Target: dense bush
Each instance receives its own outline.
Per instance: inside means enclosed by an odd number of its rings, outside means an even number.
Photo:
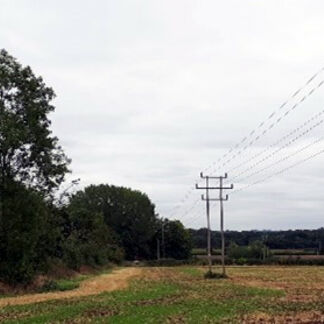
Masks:
[[[54,242],[49,242],[53,239],[52,230],[48,225],[50,221],[50,214],[47,204],[53,195],[54,191],[64,181],[64,177],[68,170],[69,160],[58,143],[58,139],[52,135],[48,114],[54,110],[51,102],[55,95],[53,90],[45,85],[41,77],[36,77],[29,66],[24,67],[4,50],[0,50],[0,209],[0,278],[12,283],[29,282],[37,272],[46,267],[48,256],[48,247]]]
[[[190,233],[183,225],[180,221],[173,221],[166,219],[161,222],[160,228],[164,225],[164,239],[165,245],[164,250],[166,258],[171,258],[180,260],[185,259],[189,259],[191,256],[192,245],[192,241]]]
[[[45,204],[42,197],[35,191],[26,189],[21,185],[15,182],[10,182],[10,186],[7,182],[7,188],[2,201],[2,211],[5,217],[1,217],[0,238],[0,253],[1,257],[0,268],[0,278],[10,283],[18,283],[27,282],[32,279],[36,272],[40,269],[45,269],[46,265],[46,257],[45,248],[43,241],[46,235],[46,226],[49,215]]]
[[[118,246],[117,242],[111,229],[107,226],[101,213],[92,212],[76,203],[73,199],[67,209],[67,215],[65,219],[65,228],[68,228],[64,234],[64,238],[62,242],[63,259],[69,267],[77,269],[83,264],[92,266],[99,265],[103,265],[111,261],[120,262],[123,257],[123,253],[122,248]]]

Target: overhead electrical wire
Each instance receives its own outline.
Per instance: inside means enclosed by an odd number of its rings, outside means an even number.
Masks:
[[[321,119],[320,121],[314,124],[303,132],[295,137],[287,143],[282,146],[273,152],[257,162],[244,171],[233,177],[231,177],[231,181],[245,174],[267,160],[273,157],[279,152],[288,147],[299,139],[307,134],[317,127],[324,123]],[[267,152],[270,149],[279,143],[281,143],[292,135],[301,130],[311,122],[317,119],[324,114],[324,110],[312,117],[291,132],[272,144],[266,149],[257,155],[259,156],[263,153]],[[185,211],[179,218],[184,219],[186,215],[190,213],[193,208],[197,203],[199,199],[194,202],[192,206]],[[257,175],[260,171],[252,173]],[[271,167],[267,167],[263,169],[268,169]],[[248,175],[245,179],[250,177]]]
[[[289,133],[281,138],[277,141],[272,144],[267,148],[260,152],[252,156],[252,157],[233,167],[228,170],[228,173],[230,173],[244,165],[248,163],[262,155],[283,142],[285,140],[293,135],[313,121],[317,119],[323,115],[324,114],[324,110],[322,110],[322,111],[316,114]]]
[[[213,166],[227,157],[232,152],[237,149],[256,133],[261,130],[263,126],[277,115],[289,102],[293,100],[309,85],[313,82],[316,77],[324,71],[324,66],[316,73],[301,87],[290,96],[278,109],[274,110],[271,114],[246,136],[238,143],[209,167],[204,170],[204,172],[210,170]],[[318,89],[324,84],[324,79],[323,79],[296,103],[285,112],[282,116],[278,118],[259,134],[252,139],[242,148],[219,166],[213,169],[213,172],[223,167],[230,162],[243,153],[249,147],[256,143],[259,139],[269,132],[272,128],[280,122],[286,117],[310,96]],[[194,190],[194,187],[191,187],[185,194],[182,200],[171,210],[170,217],[174,217],[178,211]],[[324,111],[323,111],[316,116],[307,121],[298,128],[291,133],[297,132],[311,121],[319,117],[319,115],[322,115]],[[197,202],[195,200],[194,206]],[[250,162],[253,159],[249,159]],[[244,164],[240,164],[241,167]]]
[[[239,142],[234,146],[231,148],[222,156],[216,161],[212,164],[214,165],[217,164],[228,155],[236,149],[242,144],[245,142],[257,132],[260,128],[264,126],[264,124],[270,120],[279,112],[292,100],[296,98],[298,94],[302,91],[320,74],[324,71],[324,67],[323,67],[315,73],[311,78],[307,80],[307,82],[296,91],[284,102],[275,110],[253,130]],[[321,82],[308,93],[308,96],[304,96],[302,100],[302,102],[309,96],[313,94],[313,92],[324,83],[324,79]],[[204,170],[207,171],[213,166],[211,166]],[[295,105],[294,108],[296,108]]]
[[[270,175],[260,180],[258,180],[241,188],[235,190],[231,193],[234,194],[240,192],[255,185],[262,183],[278,175],[280,175],[285,172],[308,161],[324,153],[324,149],[321,150],[313,154],[308,157],[297,162]]]
[[[310,96],[318,89],[324,84],[324,78],[318,85],[313,88],[305,95],[294,105],[289,109],[280,117],[275,121],[272,123],[258,135],[252,139],[252,140],[236,153],[216,168],[213,169],[214,172],[222,168],[226,165],[244,152],[250,147],[258,141],[273,128],[278,124],[285,118]],[[273,114],[268,117],[274,116],[274,112]],[[263,124],[265,123],[260,123]]]
[[[259,165],[271,158],[273,157],[279,152],[288,147],[304,136],[306,135],[316,128],[322,124],[323,124],[323,120],[320,120],[320,121],[313,125],[309,128],[286,143],[271,153],[267,155],[260,160],[249,166],[248,168],[234,176],[231,177],[231,181],[241,177],[243,175],[254,169]]]
[[[232,194],[235,194],[247,189],[251,187],[264,182],[274,177],[282,174],[316,157],[324,153],[324,149],[320,149],[322,150],[316,152],[305,158],[297,162],[292,164],[287,167],[283,168],[278,171],[263,178],[245,186],[241,188],[237,189],[232,192]],[[299,150],[295,152],[290,156],[288,156],[284,158],[285,160],[305,150],[313,145],[318,144],[318,143],[323,141],[324,137],[323,137],[319,139],[318,139],[310,144],[307,145],[300,150]],[[191,225],[194,224],[199,219],[198,216],[200,212],[197,212],[188,219],[187,218],[186,224],[188,228],[190,224]]]
[[[323,141],[324,138],[320,138],[305,146],[304,146],[300,149],[296,150],[295,152],[284,157],[274,163],[271,164],[261,169],[256,171],[251,174],[240,180],[241,182],[264,171],[278,164],[283,162],[300,153],[304,151],[314,145],[319,143],[319,142]]]

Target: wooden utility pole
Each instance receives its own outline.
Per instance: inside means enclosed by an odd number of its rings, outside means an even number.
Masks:
[[[165,225],[163,217],[162,220],[162,258],[165,259],[165,238],[164,227]]]
[[[223,190],[226,189],[233,189],[233,183],[232,185],[228,187],[224,187],[223,184],[223,179],[227,179],[227,174],[226,172],[224,177],[220,176],[219,178],[220,184],[219,192],[220,210],[220,224],[221,240],[221,244],[222,264],[222,273],[224,277],[226,275],[225,264],[225,244],[224,225],[224,209],[223,202],[228,200],[228,194],[224,200],[223,195]]]
[[[201,171],[200,176],[203,179],[205,179],[206,185],[205,187],[199,187],[197,183],[196,185],[196,189],[201,189],[206,190],[206,199],[203,199],[203,196],[202,199],[205,200],[206,200],[206,207],[207,225],[207,255],[208,259],[209,271],[211,272],[212,267],[211,250],[211,238],[210,219],[210,207],[209,190],[211,189],[209,186],[209,181],[210,177],[208,176],[204,176],[202,172]]]
[[[206,197],[202,194],[202,200],[206,201],[207,226],[207,245],[209,265],[209,269],[211,272],[211,254],[210,221],[210,201],[220,201],[220,222],[221,244],[221,255],[222,269],[222,273],[225,277],[226,272],[225,271],[225,248],[224,225],[224,210],[223,201],[228,200],[228,194],[224,199],[223,194],[223,189],[233,189],[233,183],[231,186],[227,187],[223,185],[223,180],[227,178],[227,174],[224,176],[214,177],[216,176],[204,176],[202,172],[200,175],[201,178],[206,179],[206,187],[199,187],[196,183],[196,189],[206,189]],[[219,190],[219,198],[209,198],[209,189]],[[219,186],[213,187],[209,185],[209,179],[219,179]]]

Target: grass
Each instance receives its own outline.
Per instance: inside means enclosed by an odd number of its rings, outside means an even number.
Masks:
[[[268,321],[287,316],[321,316],[324,312],[324,267],[234,267],[228,268],[229,279],[217,280],[207,280],[202,277],[207,269],[195,267],[177,267],[173,268],[143,268],[144,275],[142,279],[133,281],[128,289],[83,298],[52,301],[37,304],[18,306],[10,306],[0,309],[0,323],[62,323],[66,322],[81,323],[87,322],[102,323],[240,323],[244,320],[248,323],[262,316]]]
[[[101,270],[95,273],[91,274],[80,274],[74,277],[66,279],[49,280],[41,287],[40,288],[38,292],[42,292],[61,291],[66,291],[75,289],[79,288],[81,282],[87,279],[97,276],[95,275],[111,273],[110,272],[112,271],[112,267],[107,269]]]
[[[39,292],[61,291],[73,290],[79,287],[81,282],[91,277],[92,276],[86,275],[79,275],[76,277],[68,279],[50,280],[46,282],[45,283],[39,290]]]

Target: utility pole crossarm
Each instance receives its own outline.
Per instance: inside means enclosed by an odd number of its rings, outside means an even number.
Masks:
[[[195,189],[206,190],[206,195],[202,195],[201,199],[206,202],[207,227],[207,246],[209,266],[210,273],[212,268],[211,251],[211,240],[210,217],[210,201],[220,201],[220,224],[221,240],[222,262],[223,276],[225,276],[225,249],[224,226],[224,211],[223,202],[229,199],[227,193],[224,199],[223,194],[223,190],[230,190],[234,188],[234,185],[226,186],[223,185],[223,180],[228,178],[227,172],[224,176],[205,176],[202,171],[199,176],[205,180],[205,186],[200,186],[196,183]],[[219,190],[219,198],[209,198],[209,190]],[[210,179],[215,179],[219,180],[219,186],[215,186],[213,187],[209,186]]]
[[[225,198],[220,199],[218,198],[209,198],[209,201],[222,201],[220,200],[224,201],[228,201],[229,200],[229,196],[226,194]],[[204,201],[208,200],[207,199],[204,195],[201,195],[201,199]]]
[[[212,189],[216,190],[227,189],[229,190],[234,188],[234,186],[232,183],[231,186],[227,187],[222,186],[216,187],[202,187],[197,184],[196,185],[196,189],[205,189],[203,190],[209,189],[214,190]]]
[[[219,179],[221,178],[226,179],[228,176],[226,172],[224,176],[205,176],[202,171],[200,174],[200,177],[203,179],[207,178],[212,179]]]

